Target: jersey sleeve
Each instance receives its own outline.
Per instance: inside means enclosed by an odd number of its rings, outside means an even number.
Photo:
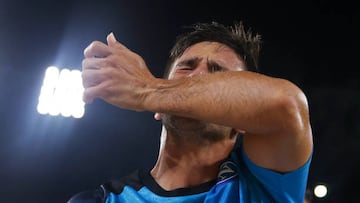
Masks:
[[[303,202],[304,197],[306,189],[309,169],[312,158],[311,155],[305,164],[299,168],[293,171],[285,173],[281,173],[270,170],[259,166],[252,162],[248,157],[245,152],[243,147],[241,147],[241,157],[245,165],[249,170],[262,184],[271,195],[277,202]]]

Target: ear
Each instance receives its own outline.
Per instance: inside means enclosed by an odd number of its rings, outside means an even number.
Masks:
[[[155,113],[154,116],[155,120],[156,120],[160,121],[162,118],[162,114],[160,113]]]

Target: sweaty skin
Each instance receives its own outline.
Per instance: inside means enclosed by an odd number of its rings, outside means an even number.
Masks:
[[[117,41],[111,33],[107,39],[107,44],[95,41],[84,52],[83,68],[84,100],[89,103],[96,98],[100,98],[118,107],[139,111],[148,111],[157,112],[155,118],[163,120],[163,129],[158,160],[151,173],[160,186],[168,190],[197,185],[216,178],[219,163],[229,155],[235,141],[236,133],[240,132],[245,133],[244,140],[244,148],[247,155],[253,162],[262,167],[281,172],[286,172],[296,169],[301,166],[308,160],[312,150],[312,135],[309,120],[307,101],[305,96],[301,90],[289,81],[247,71],[243,61],[228,47],[216,42],[200,42],[186,49],[182,56],[175,61],[169,76],[169,80],[156,78],[151,74],[142,58]]]

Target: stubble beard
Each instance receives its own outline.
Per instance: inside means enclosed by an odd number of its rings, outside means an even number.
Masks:
[[[171,115],[163,115],[162,121],[166,129],[170,134],[183,141],[187,142],[191,142],[195,144],[202,144],[206,143],[210,144],[224,139],[225,138],[230,135],[232,129],[229,127],[219,125],[205,122],[198,120],[190,118],[183,117]]]

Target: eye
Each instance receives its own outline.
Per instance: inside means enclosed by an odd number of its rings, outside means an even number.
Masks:
[[[176,71],[190,71],[194,69],[193,67],[188,65],[182,64],[181,64],[177,66]]]
[[[192,70],[192,68],[187,66],[182,67],[178,68],[178,70]]]
[[[187,66],[178,66],[174,71],[175,74],[178,75],[185,75],[190,74],[193,70],[191,67]]]
[[[219,65],[217,64],[210,64],[209,67],[210,70],[208,71],[213,72],[220,72],[225,71],[225,69]]]

